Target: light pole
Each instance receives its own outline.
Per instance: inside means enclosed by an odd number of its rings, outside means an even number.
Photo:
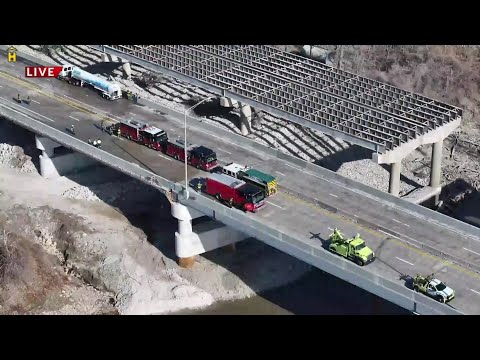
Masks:
[[[189,199],[188,184],[188,176],[187,171],[188,167],[187,156],[187,116],[188,112],[192,110],[196,107],[204,102],[213,98],[213,96],[204,99],[184,111],[184,155],[185,177],[185,199]]]

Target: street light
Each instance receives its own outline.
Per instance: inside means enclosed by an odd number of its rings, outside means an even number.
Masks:
[[[206,98],[189,108],[184,111],[184,154],[185,176],[185,199],[189,199],[188,184],[188,177],[187,170],[188,166],[187,159],[187,113],[204,102],[213,98],[213,96]]]

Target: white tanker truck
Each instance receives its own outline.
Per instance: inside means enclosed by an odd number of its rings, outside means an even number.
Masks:
[[[66,81],[71,84],[78,86],[83,86],[85,83],[93,87],[100,92],[103,97],[109,100],[113,100],[118,99],[122,97],[122,92],[120,86],[117,84],[110,82],[70,64],[62,65],[62,70],[59,75],[58,78]]]

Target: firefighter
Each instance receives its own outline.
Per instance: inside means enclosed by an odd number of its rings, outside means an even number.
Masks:
[[[74,134],[75,134],[75,129],[73,123],[71,126],[71,133]]]
[[[91,138],[88,139],[88,144],[92,145],[93,144]]]
[[[197,187],[198,192],[201,192],[202,188],[202,183],[199,181],[198,180]]]
[[[20,94],[17,94],[17,102],[19,102],[20,104],[21,100]]]
[[[27,104],[30,104],[31,100],[29,96],[27,96],[27,101],[26,99]]]

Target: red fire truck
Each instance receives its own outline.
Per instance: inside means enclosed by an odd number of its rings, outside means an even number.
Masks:
[[[255,212],[265,205],[265,194],[257,187],[240,180],[221,173],[210,173],[206,179],[205,192],[211,196],[215,196],[217,200],[225,202],[230,207],[234,206],[245,211]]]
[[[154,126],[147,126],[140,131],[141,136],[143,144],[148,147],[159,151],[166,151],[168,141],[168,137],[165,131]]]
[[[216,153],[210,149],[205,147],[192,144],[187,144],[187,162],[191,165],[203,170],[209,171],[214,168],[218,165]],[[166,149],[166,153],[171,156],[180,161],[184,161],[185,144],[183,140],[177,139],[172,141],[168,141]]]
[[[120,134],[126,138],[130,140],[136,141],[140,141],[141,135],[141,130],[148,126],[144,123],[138,121],[132,120],[126,119],[128,120],[121,120],[120,125]]]
[[[163,130],[153,126],[151,126],[141,122],[133,120],[122,120],[120,123],[120,134],[130,140],[142,143],[144,145],[156,150],[165,151],[168,139],[167,133]]]

